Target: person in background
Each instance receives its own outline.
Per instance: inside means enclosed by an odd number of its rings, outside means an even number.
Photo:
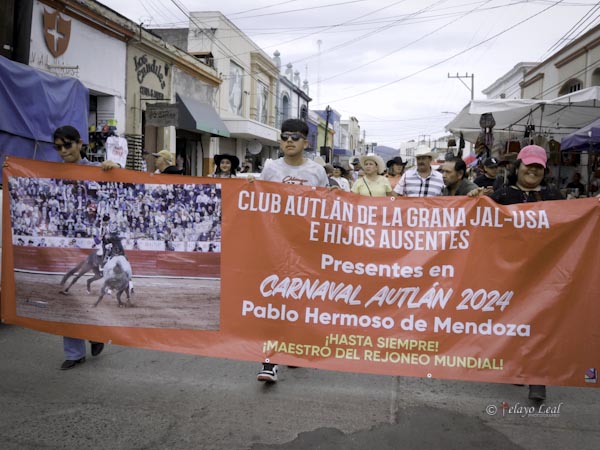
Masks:
[[[261,174],[261,181],[270,181],[307,186],[324,187],[329,186],[328,178],[324,168],[317,163],[304,157],[304,151],[308,146],[308,125],[300,119],[287,119],[282,124],[279,144],[283,157],[274,160],[264,167]],[[269,359],[265,359],[257,376],[257,381],[276,382],[278,378],[278,365],[273,363]],[[254,182],[254,177],[248,177],[248,182]]]
[[[358,179],[352,186],[351,191],[360,195],[379,197],[380,196],[391,196],[393,192],[392,188],[387,178],[380,174],[385,171],[385,164],[382,158],[375,154],[368,154],[360,157],[360,164],[362,167],[364,172],[364,176]]]
[[[175,156],[168,150],[164,149],[156,153],[151,154],[156,158],[155,164],[160,173],[165,174],[182,174],[184,170],[178,169],[175,165]]]
[[[335,187],[340,188],[339,184],[333,177],[334,167],[330,164],[324,164],[323,166],[328,177],[329,185],[331,187]]]
[[[415,156],[417,164],[416,168],[406,171],[394,189],[394,192],[401,196],[414,197],[421,197],[440,196],[444,187],[444,181],[441,173],[433,169],[432,162],[435,152],[432,152],[430,148],[424,145],[419,145],[415,151]]]
[[[581,181],[581,174],[577,172],[576,171],[573,175],[572,181],[571,182],[567,184],[566,188],[569,189],[578,189],[578,196],[585,196],[585,192],[586,190],[585,186]]]
[[[342,190],[346,192],[350,192],[350,184],[347,178],[347,170],[343,166],[339,165],[333,165],[333,174],[332,178],[336,181]]]
[[[83,142],[77,129],[69,125],[60,127],[54,131],[53,138],[54,146],[64,163],[95,166],[99,166],[104,170],[110,170],[119,166],[111,160],[106,160],[101,163],[89,162],[81,153]],[[69,370],[84,362],[85,362],[86,350],[85,340],[76,338],[63,337],[63,347],[65,359],[60,368],[62,370]],[[97,356],[104,350],[104,344],[99,342],[90,341],[92,356]]]
[[[508,184],[489,195],[491,199],[500,204],[507,205],[553,200],[564,200],[564,198],[558,189],[545,186],[544,179],[545,171],[547,163],[547,157],[545,149],[536,145],[530,145],[523,148],[519,153],[513,171],[508,175]],[[543,385],[529,385],[529,399],[537,401],[542,401],[546,399],[546,387]]]
[[[237,156],[226,154],[220,155],[214,155],[215,171],[213,177],[218,178],[235,178],[239,167],[239,160]]]
[[[352,181],[352,185],[359,177],[363,176],[362,169],[361,165],[360,167],[359,157],[353,157],[350,161],[349,163],[351,168],[350,174]]]
[[[502,179],[498,177],[499,161],[494,157],[489,157],[484,160],[482,166],[483,173],[474,179],[474,183],[478,186],[484,188],[484,194],[487,195],[502,187],[503,183]]]
[[[457,196],[468,195],[470,192],[478,190],[478,186],[466,178],[467,168],[464,160],[457,158],[447,160],[443,163],[441,172],[445,186],[442,193],[443,196]]]
[[[386,162],[387,169],[388,167],[387,177],[392,189],[397,185],[401,178],[404,173],[405,167],[407,162],[402,160],[401,156],[397,156]]]

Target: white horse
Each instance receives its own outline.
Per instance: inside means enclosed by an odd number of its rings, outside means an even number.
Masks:
[[[103,284],[100,295],[94,306],[95,308],[110,290],[115,292],[119,307],[126,306],[132,306],[130,294],[133,295],[133,285],[131,281],[132,275],[132,271],[131,266],[125,256],[119,255],[109,259],[104,266],[103,271]],[[121,302],[121,296],[124,291],[127,297],[127,304]]]

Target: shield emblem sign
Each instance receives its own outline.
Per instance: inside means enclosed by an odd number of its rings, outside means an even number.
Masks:
[[[58,57],[66,52],[69,42],[71,30],[71,21],[63,18],[58,11],[50,12],[44,10],[43,14],[44,32],[44,36],[47,47],[51,54],[55,57]]]

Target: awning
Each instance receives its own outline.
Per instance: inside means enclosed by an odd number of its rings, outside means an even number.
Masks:
[[[475,142],[481,131],[479,120],[482,113],[493,113],[496,124],[492,130],[496,138],[507,140],[513,137],[523,137],[525,131],[528,126],[533,126],[534,133],[550,135],[558,140],[597,119],[600,115],[600,87],[596,86],[553,99],[538,100],[534,99],[501,99],[473,100],[446,126],[446,130],[458,135],[462,132],[465,140]]]
[[[570,134],[564,137],[561,142],[561,151],[572,151],[577,150],[579,151],[592,150],[597,152],[600,151],[600,119],[599,119],[573,133]]]
[[[217,113],[214,108],[210,105],[182,95],[176,94],[176,98],[178,109],[178,123],[177,128],[193,131],[200,131],[209,133],[215,136],[230,137],[230,134],[226,126]]]
[[[338,148],[334,148],[333,150],[333,154],[335,155],[344,156],[351,156],[353,155],[352,151],[351,151],[347,149]]]

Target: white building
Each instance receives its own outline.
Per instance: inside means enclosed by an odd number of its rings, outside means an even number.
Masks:
[[[33,4],[30,41],[29,65],[58,76],[78,78],[90,91],[90,125],[100,127],[108,122],[115,123],[120,134],[125,131],[126,106],[125,96],[126,92],[126,66],[127,42],[133,34],[130,30],[125,29],[114,24],[100,25],[100,18],[87,17],[71,12],[60,11],[54,7],[54,3],[35,0]]]
[[[521,83],[525,78],[527,72],[538,64],[537,62],[519,62],[510,70],[491,84],[490,86],[482,90],[482,93],[487,96],[488,99],[521,99]]]
[[[600,26],[596,26],[528,71],[521,84],[522,98],[551,99],[586,88],[600,85]]]
[[[242,161],[251,157],[256,165],[261,164],[263,159],[277,157],[279,131],[276,127],[275,109],[277,100],[278,68],[268,55],[264,52],[247,36],[220,12],[209,11],[205,12],[192,12],[189,25],[188,52],[196,56],[210,58],[223,81],[218,94],[217,105],[219,115],[224,122],[230,134],[231,138],[220,138],[214,153],[227,153],[237,155]]]
[[[358,119],[353,116],[348,119],[344,119],[340,121],[341,136],[341,140],[340,147],[348,150],[354,155],[360,154],[360,138],[361,130]]]
[[[280,128],[283,121],[290,118],[298,118],[307,121],[308,117],[309,103],[312,99],[308,96],[308,80],[301,81],[299,70],[294,71],[291,63],[286,64],[284,71],[281,70],[281,60],[279,51],[274,52],[273,60],[280,73],[277,86],[275,110],[276,120],[276,128]]]

